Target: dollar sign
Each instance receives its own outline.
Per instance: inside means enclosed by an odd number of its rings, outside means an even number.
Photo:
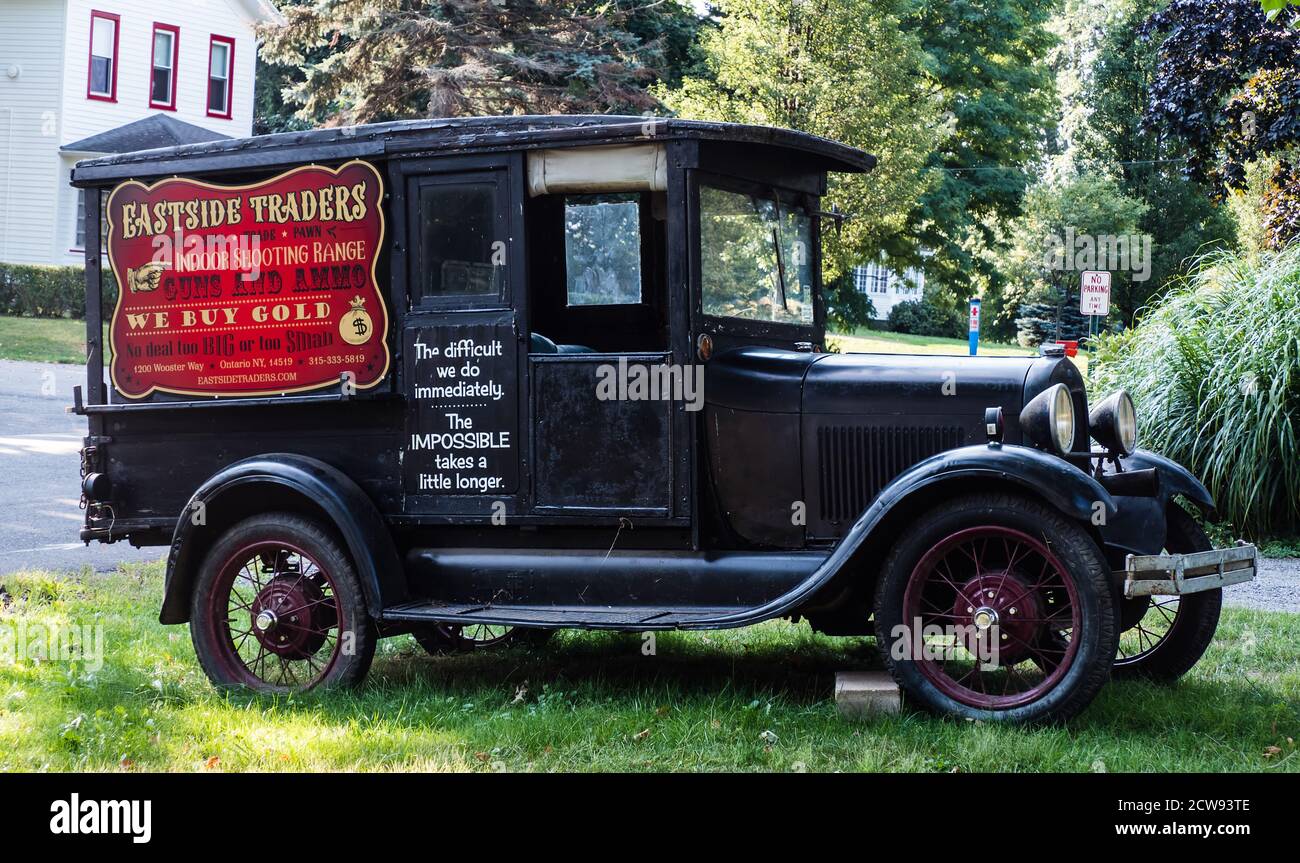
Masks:
[[[364,336],[367,332],[368,328],[364,319],[358,316],[353,318],[353,325],[355,333],[358,337]]]

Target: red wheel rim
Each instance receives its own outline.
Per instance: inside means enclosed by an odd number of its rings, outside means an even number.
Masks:
[[[923,648],[911,658],[922,674],[944,694],[966,706],[1001,711],[1030,703],[1049,693],[1070,670],[1077,653],[1077,640],[1072,636],[1081,627],[1081,608],[1075,586],[1067,570],[1043,542],[1020,531],[997,526],[981,526],[954,533],[939,541],[922,556],[909,576],[903,604],[909,646]]]
[[[208,602],[217,656],[231,678],[253,688],[288,691],[311,688],[324,679],[336,661],[348,623],[340,605],[333,576],[298,546],[279,540],[254,542],[232,553],[222,564]]]

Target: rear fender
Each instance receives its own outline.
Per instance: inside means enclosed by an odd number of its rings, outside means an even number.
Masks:
[[[272,453],[234,462],[204,482],[191,498],[177,522],[169,553],[160,621],[165,624],[187,623],[193,586],[206,551],[225,529],[250,515],[283,509],[313,515],[337,531],[354,564],[370,614],[377,618],[384,606],[405,599],[406,585],[401,562],[390,533],[375,505],[356,483],[338,469],[318,460],[294,454]]]

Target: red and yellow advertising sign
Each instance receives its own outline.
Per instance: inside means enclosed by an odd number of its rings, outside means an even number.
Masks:
[[[336,169],[311,165],[247,186],[221,186],[185,178],[167,179],[148,186],[133,179],[116,187],[108,200],[108,255],[120,291],[110,330],[112,384],[124,397],[142,398],[156,391],[201,396],[245,396],[278,394],[339,385],[344,372],[358,390],[374,386],[386,376],[390,361],[387,310],[374,273],[384,238],[382,178],[370,164],[354,160]]]

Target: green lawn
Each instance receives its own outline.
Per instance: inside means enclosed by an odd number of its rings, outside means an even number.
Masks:
[[[0,661],[0,770],[510,770],[1035,771],[1300,770],[1293,739],[1300,736],[1300,616],[1228,610],[1213,650],[1177,688],[1112,683],[1088,712],[1066,728],[1013,729],[909,714],[863,723],[841,721],[830,700],[833,671],[876,667],[874,651],[864,639],[830,639],[779,621],[727,633],[659,634],[656,657],[642,656],[640,636],[562,632],[545,650],[428,658],[407,637],[383,642],[368,684],[361,691],[274,698],[216,695],[198,669],[185,627],[162,627],[156,621],[162,567],[157,563],[112,574],[65,577],[31,573],[2,578],[14,601],[0,615],[0,639],[32,634],[34,625],[103,625],[104,666],[92,671],[63,662]]]
[[[904,334],[860,328],[851,333],[828,333],[828,338],[846,352],[902,353],[968,355],[968,340]],[[1011,344],[980,341],[979,353],[997,356],[1034,356],[1038,351]]]
[[[850,334],[827,333],[827,340],[844,353],[918,354],[964,356],[969,356],[969,340],[904,334],[859,328]],[[978,352],[980,356],[1037,356],[1038,350],[1011,344],[983,341],[979,343]],[[1086,378],[1088,367],[1088,357],[1084,352],[1073,358]]]
[[[0,316],[0,359],[63,363],[85,364],[85,324],[84,320],[35,318]]]

